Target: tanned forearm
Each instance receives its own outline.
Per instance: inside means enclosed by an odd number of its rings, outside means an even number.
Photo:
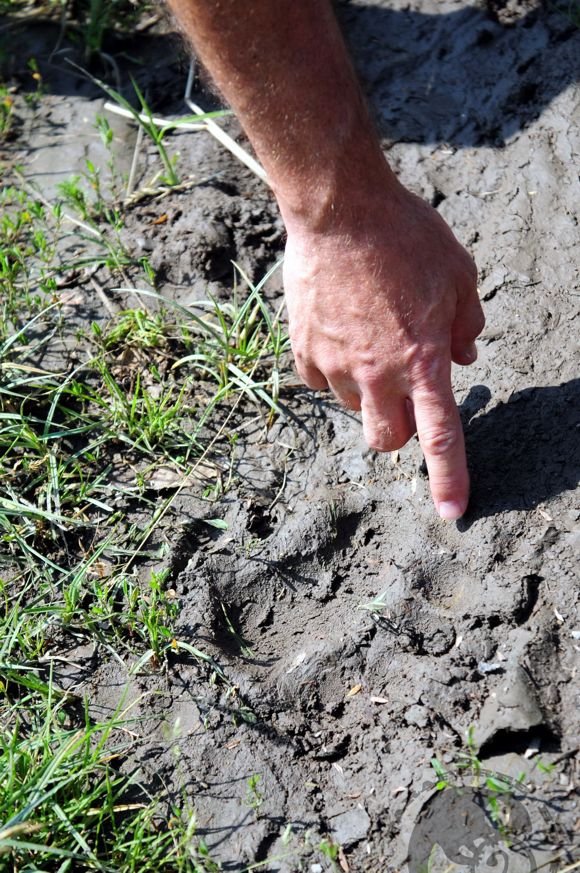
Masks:
[[[267,173],[288,229],[306,222],[310,229],[325,228],[328,221],[336,222],[344,210],[353,212],[346,221],[356,218],[357,211],[364,213],[373,190],[397,183],[384,158],[329,0],[168,0],[197,52],[217,85],[240,119]]]

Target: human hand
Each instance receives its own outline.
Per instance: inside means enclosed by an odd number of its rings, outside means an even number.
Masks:
[[[317,229],[290,228],[284,264],[284,280],[291,339],[298,374],[311,389],[330,389],[346,407],[362,411],[364,437],[371,448],[385,452],[401,448],[416,431],[426,460],[433,499],[442,519],[458,519],[466,510],[470,493],[462,427],[451,386],[451,362],[468,366],[478,357],[474,341],[484,327],[484,315],[476,292],[477,272],[473,261],[435,209],[400,186],[387,199],[371,198],[363,211],[352,209],[358,220],[344,219]]]

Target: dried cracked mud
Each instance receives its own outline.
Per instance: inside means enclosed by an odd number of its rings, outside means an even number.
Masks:
[[[325,397],[295,387],[282,397],[288,413],[267,430],[256,426],[236,456],[235,483],[218,508],[229,529],[217,532],[198,520],[218,511],[190,495],[180,495],[180,523],[158,534],[170,546],[171,583],[181,604],[179,635],[212,656],[229,681],[226,686],[205,666],[177,657],[164,673],[135,676],[103,652],[83,654],[92,667],[85,683],[96,711],[114,709],[129,683],[142,742],[127,767],[138,767],[154,789],[163,786],[197,809],[199,832],[225,870],[309,871],[334,869],[318,848],[326,834],[342,847],[336,864],[349,871],[404,871],[413,822],[435,776],[428,763],[434,756],[453,769],[471,726],[484,768],[510,775],[525,769],[526,803],[533,797],[536,868],[514,851],[505,870],[562,869],[579,858],[580,632],[579,586],[580,504],[579,252],[580,32],[566,15],[548,6],[509,4],[492,10],[451,0],[340,4],[340,16],[372,104],[388,157],[404,183],[433,203],[477,260],[486,323],[477,364],[453,374],[465,430],[473,485],[469,513],[457,525],[439,521],[431,505],[423,458],[415,440],[393,458],[366,450],[359,420]],[[203,184],[132,212],[128,235],[163,275],[163,292],[187,304],[210,289],[224,297],[231,285],[232,259],[260,276],[283,252],[283,230],[268,192],[205,135],[179,136],[183,159]],[[185,75],[174,54],[159,54],[163,61],[149,69],[160,109],[171,111]],[[55,113],[82,100],[88,114],[100,105],[95,95],[62,93],[53,100]],[[247,786],[252,774],[260,774],[258,797]],[[169,216],[164,225],[151,224],[161,210]],[[45,161],[44,143],[37,143],[36,159]],[[280,296],[275,277],[269,294]]]

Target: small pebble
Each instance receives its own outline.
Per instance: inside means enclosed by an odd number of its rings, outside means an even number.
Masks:
[[[481,674],[490,674],[494,673],[503,672],[504,668],[501,663],[495,662],[482,662],[484,661],[478,663],[478,669]]]

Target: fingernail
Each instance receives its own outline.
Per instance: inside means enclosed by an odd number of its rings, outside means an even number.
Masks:
[[[456,520],[463,515],[463,510],[461,504],[456,501],[444,501],[438,504],[438,510],[440,517],[444,520]]]
[[[465,358],[471,363],[476,362],[478,355],[478,351],[475,342],[473,342],[465,349]]]

